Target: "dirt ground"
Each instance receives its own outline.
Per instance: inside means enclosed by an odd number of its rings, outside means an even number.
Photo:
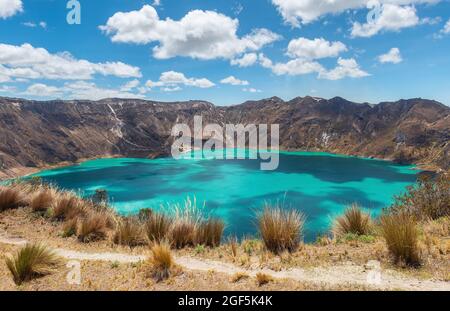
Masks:
[[[406,268],[393,265],[383,241],[379,237],[369,241],[354,240],[337,242],[324,239],[316,244],[305,244],[295,253],[276,256],[265,250],[260,241],[251,239],[245,240],[239,245],[236,257],[232,253],[231,246],[227,243],[217,248],[190,248],[173,251],[178,266],[170,278],[162,282],[156,282],[149,274],[149,269],[146,259],[149,255],[149,246],[141,246],[133,248],[115,245],[108,239],[103,241],[86,244],[80,243],[75,237],[61,238],[62,225],[31,213],[28,207],[4,212],[0,214],[0,290],[181,290],[327,290],[450,290],[450,255],[449,220],[425,224],[422,229],[422,249],[423,265],[419,268]],[[63,257],[64,262],[55,273],[27,282],[20,286],[15,285],[4,261],[4,257],[15,252],[26,242],[40,242],[56,250]],[[69,284],[66,278],[73,268],[65,266],[75,257],[80,261],[81,285]],[[372,261],[379,262],[383,281],[378,284],[367,283],[367,276],[373,270]],[[260,272],[269,275],[273,281],[261,286],[258,285],[255,275]]]

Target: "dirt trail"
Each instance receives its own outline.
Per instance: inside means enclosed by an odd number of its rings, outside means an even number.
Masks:
[[[422,280],[408,276],[393,270],[382,270],[381,274],[377,274],[376,264],[372,263],[365,266],[361,266],[350,263],[346,263],[329,267],[301,268],[295,268],[279,271],[275,271],[267,269],[246,269],[227,263],[184,256],[175,258],[176,263],[184,269],[204,272],[213,271],[230,275],[231,276],[237,273],[244,273],[250,276],[256,276],[257,273],[264,273],[269,275],[274,278],[283,279],[290,279],[301,282],[306,282],[318,284],[325,284],[337,286],[348,284],[352,284],[373,287],[374,289],[389,290],[409,290],[432,291],[450,291],[450,282],[446,282],[433,280]],[[106,252],[98,253],[90,253],[58,248],[54,250],[59,256],[70,260],[103,261],[107,261],[123,263],[134,263],[145,260],[146,256],[137,256],[120,253],[110,253]],[[12,238],[0,233],[0,243],[19,246],[27,244],[26,240],[18,238]],[[368,283],[371,275],[377,281]]]

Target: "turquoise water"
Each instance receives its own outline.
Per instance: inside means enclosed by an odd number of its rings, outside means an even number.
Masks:
[[[276,171],[260,171],[260,160],[231,160],[189,159],[177,160],[166,158],[152,160],[124,158],[118,159],[102,159],[84,162],[79,165],[45,171],[36,175],[63,188],[80,191],[86,196],[91,195],[98,189],[107,189],[115,209],[122,214],[136,213],[143,208],[162,210],[166,208],[168,203],[181,203],[188,197],[195,197],[199,206],[205,202],[205,209],[226,221],[226,234],[235,234],[239,236],[256,234],[255,221],[255,211],[260,210],[265,202],[280,202],[287,208],[294,208],[302,211],[307,217],[305,240],[309,241],[314,240],[316,236],[328,230],[332,218],[342,212],[346,205],[357,202],[375,216],[392,202],[393,195],[400,193],[409,185],[415,182],[418,171],[412,170],[410,166],[400,166],[384,161],[309,152],[282,152],[280,156],[280,164]]]

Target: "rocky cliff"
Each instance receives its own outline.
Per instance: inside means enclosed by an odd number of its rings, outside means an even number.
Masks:
[[[436,169],[449,169],[450,129],[450,108],[438,102],[421,99],[402,100],[395,102],[386,102],[375,105],[354,103],[338,97],[328,100],[310,97],[298,98],[286,102],[276,97],[257,101],[250,101],[237,106],[221,107],[202,101],[165,103],[130,99],[107,99],[99,101],[52,101],[42,102],[0,97],[0,177],[10,177],[38,168],[65,162],[75,162],[80,159],[111,156],[140,157],[154,157],[168,154],[172,140],[170,133],[173,125],[180,122],[192,124],[194,115],[202,115],[204,123],[211,122],[221,124],[280,123],[280,148],[291,150],[319,150],[346,154],[394,159],[400,162],[417,163]]]

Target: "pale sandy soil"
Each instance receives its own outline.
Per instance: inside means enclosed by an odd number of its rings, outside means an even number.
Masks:
[[[70,285],[64,280],[69,268],[61,267],[57,273],[29,282],[19,287],[14,284],[2,258],[0,258],[0,290],[62,290],[66,289],[75,290],[237,290],[317,290],[321,289],[352,290],[376,289],[381,290],[450,290],[450,244],[447,236],[429,246],[428,255],[423,267],[419,269],[400,269],[390,264],[389,257],[382,241],[363,243],[354,241],[346,243],[333,243],[326,245],[304,245],[297,253],[278,256],[268,253],[255,241],[248,241],[239,247],[238,256],[232,257],[229,244],[215,249],[186,249],[174,252],[176,264],[180,267],[179,272],[168,280],[160,283],[154,282],[148,275],[148,268],[145,261],[149,254],[148,246],[132,248],[114,245],[109,240],[87,244],[80,243],[74,238],[60,238],[61,225],[32,214],[26,208],[0,213],[0,243],[1,257],[18,249],[27,242],[43,242],[54,250],[67,261],[75,259],[80,261],[83,279],[82,285]],[[381,283],[371,284],[367,282],[368,275],[376,271],[372,265],[366,263],[370,260],[378,260],[381,264]],[[260,271],[273,277],[274,281],[261,287],[256,284],[255,276]],[[231,281],[237,272],[249,276],[237,282]]]

